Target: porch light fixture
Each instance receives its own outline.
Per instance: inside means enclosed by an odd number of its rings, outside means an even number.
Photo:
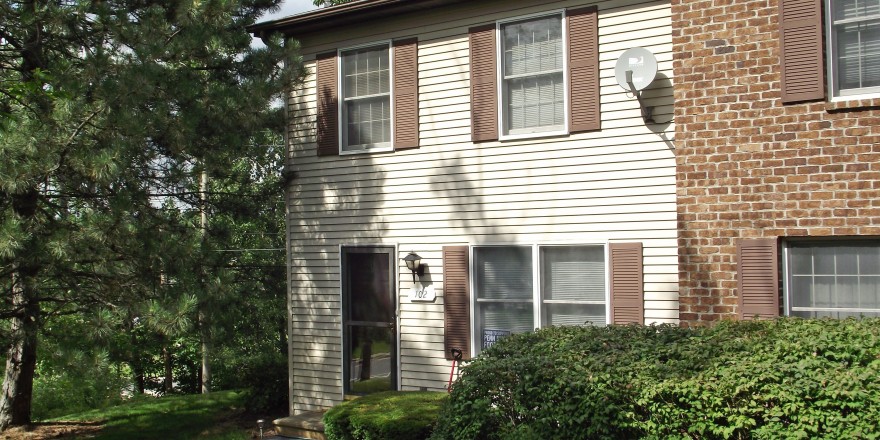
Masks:
[[[403,260],[406,264],[407,268],[413,273],[413,283],[415,283],[417,274],[420,278],[424,273],[424,267],[421,263],[421,257],[413,252],[410,252]]]

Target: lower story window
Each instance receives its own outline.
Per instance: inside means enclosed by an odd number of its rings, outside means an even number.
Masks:
[[[880,243],[853,241],[851,242],[819,243],[790,243],[787,250],[786,299],[788,315],[804,317],[829,317],[840,318],[865,316],[869,317],[880,316]]]
[[[604,246],[594,245],[590,246],[478,246],[473,248],[475,339],[478,352],[506,335],[531,331],[538,327],[557,325],[583,325],[588,324],[605,325],[607,321],[606,307],[607,301],[605,254]]]

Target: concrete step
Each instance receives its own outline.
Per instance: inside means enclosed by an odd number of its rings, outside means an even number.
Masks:
[[[326,440],[324,433],[324,425],[322,419],[325,411],[312,411],[302,413],[292,416],[278,419],[273,422],[277,434],[283,437],[317,440]]]

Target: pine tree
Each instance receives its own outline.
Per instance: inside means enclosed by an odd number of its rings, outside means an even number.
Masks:
[[[9,319],[8,350],[0,407],[0,429],[29,423],[39,327],[54,316],[114,307],[142,299],[172,255],[180,255],[162,248],[174,245],[180,224],[169,223],[166,207],[198,206],[197,171],[201,166],[210,173],[225,166],[221,160],[247,144],[252,134],[278,122],[278,117],[268,115],[271,101],[291,81],[292,49],[277,39],[263,49],[254,49],[244,28],[266,9],[276,7],[280,0],[21,0],[0,3],[0,255],[0,275],[6,295],[0,307],[0,319]]]

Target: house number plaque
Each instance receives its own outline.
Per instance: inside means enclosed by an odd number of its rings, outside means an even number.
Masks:
[[[436,298],[436,293],[433,285],[423,286],[419,283],[415,283],[411,288],[409,292],[408,297],[412,302],[434,302]]]

